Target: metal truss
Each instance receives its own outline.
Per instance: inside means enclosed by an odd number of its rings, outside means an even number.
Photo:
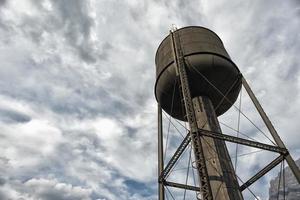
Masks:
[[[214,132],[202,129],[199,129],[199,133],[204,136],[208,137],[212,137],[212,138],[230,142],[248,146],[265,150],[273,152],[280,153],[280,155],[269,164],[252,177],[241,186],[240,185],[240,190],[242,191],[248,187],[275,167],[289,155],[288,149],[280,147],[262,143],[245,139],[221,133]]]
[[[240,187],[241,192],[242,191],[251,185],[256,181],[263,176],[268,172],[275,167],[289,155],[288,149],[275,146],[258,142],[237,137],[220,133],[210,131],[202,129],[198,129],[197,133],[198,133],[202,136],[210,137],[212,138],[230,142],[248,146],[281,154],[269,164],[257,173],[247,181]],[[201,188],[194,186],[177,183],[166,181],[167,176],[188,145],[191,139],[190,137],[190,133],[188,133],[168,163],[165,168],[161,173],[159,177],[159,182],[166,186],[174,187],[184,189],[195,191],[200,191]]]
[[[272,152],[279,153],[280,155],[253,176],[240,186],[240,190],[243,191],[275,167],[284,160],[286,160],[291,168],[291,169],[299,183],[299,171],[298,167],[294,163],[294,161],[290,155],[287,149],[274,128],[269,119],[258,102],[252,91],[244,78],[242,76],[242,81],[243,85],[256,108],[272,135],[274,140],[278,146],[266,144],[225,134],[206,130],[202,129],[191,129],[195,131],[188,133],[166,166],[159,175],[159,183],[165,186],[167,186],[189,190],[196,191],[203,191],[202,189],[203,185],[200,184],[200,187],[177,183],[167,181],[166,179],[168,175],[188,145],[191,140],[195,138],[190,136],[200,135],[198,136],[202,137],[203,136],[210,137],[216,139],[248,146]]]

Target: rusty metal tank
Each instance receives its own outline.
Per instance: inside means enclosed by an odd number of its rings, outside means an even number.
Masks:
[[[184,57],[188,75],[190,89],[192,97],[201,96],[208,96],[212,102],[218,117],[229,109],[236,100],[238,96],[241,87],[240,74],[239,70],[226,51],[220,38],[212,31],[206,28],[197,26],[191,26],[178,29],[175,32],[179,35],[179,39]],[[165,111],[173,117],[186,122],[184,104],[181,95],[179,85],[179,77],[176,73],[175,65],[171,41],[170,35],[168,35],[159,46],[155,56],[156,72],[155,95],[157,100]],[[225,99],[224,95],[227,94]]]

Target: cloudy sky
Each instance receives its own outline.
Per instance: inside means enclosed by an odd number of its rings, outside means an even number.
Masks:
[[[160,42],[167,34],[172,24],[181,27],[191,25],[199,25],[212,29],[221,37],[227,50],[252,87],[294,158],[300,158],[299,122],[300,112],[300,2],[296,0],[281,1],[277,0],[253,1],[231,0],[166,1],[116,0],[0,0],[0,199],[57,200],[117,200],[157,200],[156,115],[156,103],[153,90],[155,79],[154,55]],[[244,181],[277,156],[261,152],[238,158],[237,172]],[[250,188],[254,193],[264,199],[268,198],[269,180],[279,172],[275,169]],[[242,110],[262,129],[266,131],[254,109],[244,91],[242,99]],[[246,120],[241,118],[241,129],[250,136],[264,142],[269,142]],[[233,109],[219,119],[236,128],[237,113]],[[179,140],[173,128],[170,135],[170,153],[176,146]],[[246,153],[254,149],[240,148],[240,153]],[[245,199],[255,199],[249,193],[245,192]],[[224,132],[231,133],[223,127]],[[177,178],[187,172],[182,172]]]

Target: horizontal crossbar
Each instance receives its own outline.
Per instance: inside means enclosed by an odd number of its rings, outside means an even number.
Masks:
[[[189,190],[196,191],[200,192],[200,188],[195,186],[188,185],[177,183],[166,181],[165,181],[162,183],[166,186],[168,186],[178,188],[185,189]]]
[[[204,136],[205,136],[217,139],[240,144],[257,148],[274,152],[279,153],[285,155],[289,154],[288,153],[287,149],[276,146],[271,145],[258,142],[237,137],[216,132],[206,130],[202,129],[198,129],[199,133],[200,134]]]

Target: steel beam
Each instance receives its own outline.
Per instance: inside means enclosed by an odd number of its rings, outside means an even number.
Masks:
[[[197,129],[197,124],[195,116],[195,112],[193,106],[192,99],[189,86],[188,78],[183,53],[181,49],[180,39],[178,33],[170,31],[172,49],[175,62],[176,70],[179,76],[183,99],[188,122],[190,126],[191,132],[195,132]],[[191,139],[195,157],[196,167],[199,177],[201,187],[200,190],[202,196],[204,200],[212,200],[213,198],[210,184],[209,183],[209,179],[203,151],[201,138],[195,134],[191,134]]]
[[[257,110],[264,122],[272,136],[277,145],[282,148],[286,148],[284,144],[274,127],[266,114],[263,109],[253,92],[247,82],[243,76],[242,81],[242,83],[250,98],[254,104]],[[285,158],[288,164],[296,178],[299,184],[300,184],[300,172],[298,167],[295,162],[291,156],[292,155],[287,155]]]
[[[189,144],[191,139],[190,136],[189,132],[179,146],[174,154],[171,158],[170,160],[163,171],[162,170],[159,177],[159,181],[162,182],[167,176],[173,167],[184,151]]]
[[[166,181],[164,181],[164,185],[177,188],[185,189],[199,192],[200,190],[200,188],[195,186],[188,185],[177,183]]]
[[[280,155],[265,167],[256,174],[242,185],[241,187],[240,185],[240,190],[242,191],[248,187],[256,181],[267,173],[275,167],[282,161],[284,160],[284,156],[282,155]]]
[[[200,134],[204,136],[211,137],[217,139],[240,144],[257,148],[274,152],[284,154],[288,154],[288,153],[287,149],[276,146],[266,144],[241,138],[233,136],[220,133],[206,130],[202,129],[199,129]]]
[[[162,110],[160,104],[158,104],[158,174],[160,175],[162,173],[164,166],[163,149],[163,136],[162,119]],[[164,192],[164,188],[163,184],[159,181],[159,186],[158,190],[159,196],[159,200],[164,200],[165,198]]]

